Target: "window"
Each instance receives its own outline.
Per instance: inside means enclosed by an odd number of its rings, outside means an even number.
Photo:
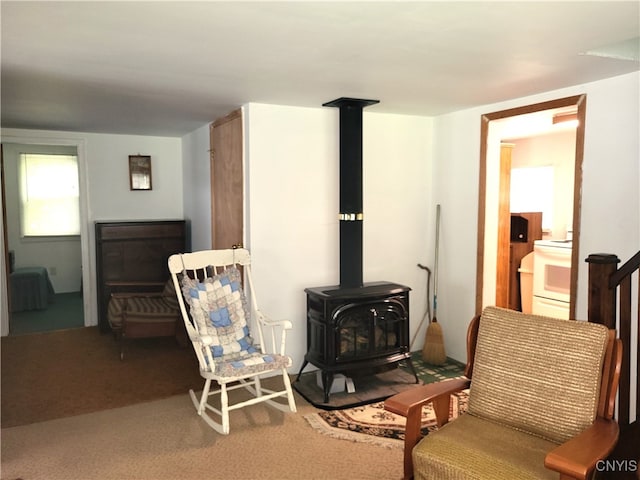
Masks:
[[[542,167],[533,167],[513,168],[511,171],[511,190],[510,206],[511,212],[517,213],[524,212],[543,212],[542,228],[546,230],[551,230],[553,225],[553,198],[554,170],[552,166],[544,166]]]
[[[78,162],[76,155],[42,154],[30,154],[22,153],[20,157],[19,179],[20,185],[20,203],[21,233],[23,237],[80,235]]]

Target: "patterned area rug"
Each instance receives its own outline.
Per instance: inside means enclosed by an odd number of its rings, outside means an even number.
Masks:
[[[304,416],[308,423],[319,432],[332,437],[358,442],[372,443],[391,448],[403,448],[405,421],[403,417],[384,410],[382,402],[342,410],[322,411]],[[451,421],[467,410],[468,389],[452,395],[450,414]],[[437,429],[435,414],[431,405],[429,404],[423,407],[422,422],[422,432],[424,436]]]

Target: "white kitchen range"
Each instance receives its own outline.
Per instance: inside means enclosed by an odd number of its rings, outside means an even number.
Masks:
[[[533,281],[533,290],[532,313],[535,314],[565,319],[569,319],[572,244],[572,240],[539,240],[534,242]]]

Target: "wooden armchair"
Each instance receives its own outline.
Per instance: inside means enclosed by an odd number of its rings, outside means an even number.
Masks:
[[[475,317],[468,328],[466,378],[424,385],[393,396],[385,401],[385,409],[407,418],[404,452],[404,478],[445,480],[467,478],[494,480],[527,479],[582,479],[590,478],[598,461],[606,458],[616,445],[619,429],[613,415],[622,355],[620,340],[615,339],[614,331],[598,324],[536,316],[494,307],[487,307],[481,316]],[[469,387],[469,404],[467,413],[448,423],[450,394]],[[432,401],[440,429],[420,440],[420,421],[422,406]]]

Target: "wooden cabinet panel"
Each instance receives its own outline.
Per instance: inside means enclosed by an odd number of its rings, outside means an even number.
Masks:
[[[528,212],[524,213],[511,213],[510,242],[510,256],[508,264],[509,270],[508,302],[509,300],[508,308],[520,311],[522,310],[522,304],[520,294],[520,275],[518,272],[521,262],[524,256],[533,251],[534,247],[534,241],[542,239],[542,212]],[[517,224],[519,228],[514,228]]]
[[[110,328],[107,317],[107,306],[112,291],[147,291],[151,289],[160,289],[169,278],[167,260],[170,255],[186,251],[186,224],[184,220],[169,220],[165,221],[131,222],[95,222],[97,287],[98,299],[98,324],[102,332],[109,332]]]
[[[507,308],[509,303],[509,241],[510,231],[509,227],[510,217],[510,187],[512,156],[513,144],[502,143],[500,151],[500,168],[499,187],[498,210],[498,229],[496,269],[496,298],[495,305],[501,307]]]

